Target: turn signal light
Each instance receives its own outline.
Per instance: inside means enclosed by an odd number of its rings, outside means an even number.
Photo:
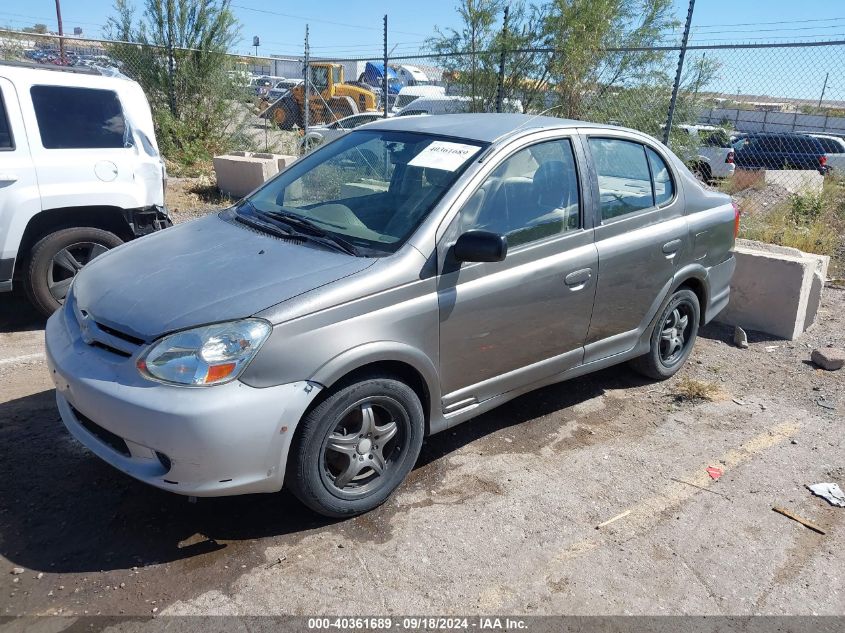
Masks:
[[[734,201],[732,204],[735,212],[734,227],[734,238],[738,237],[740,230],[740,210],[737,204]]]

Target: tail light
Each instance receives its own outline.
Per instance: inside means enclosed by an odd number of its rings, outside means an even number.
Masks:
[[[826,165],[827,161],[827,156],[823,154],[823,155],[820,156],[819,161],[820,166],[823,167]]]
[[[734,224],[734,236],[735,240],[738,236],[740,231],[740,210],[737,204],[734,201],[732,204],[735,213]]]
[[[734,164],[735,154],[733,150],[729,151],[726,157],[725,162],[727,164]]]

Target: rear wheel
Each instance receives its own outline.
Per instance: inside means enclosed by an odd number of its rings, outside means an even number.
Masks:
[[[117,235],[107,231],[90,227],[79,227],[60,230],[44,237],[33,247],[25,274],[24,284],[28,297],[35,307],[46,316],[52,314],[63,303],[73,279],[81,268],[108,250],[124,243]]]
[[[650,378],[661,380],[667,379],[679,371],[691,353],[698,331],[700,319],[700,307],[697,295],[689,288],[682,288],[674,293],[658,319],[650,340],[650,352],[629,362],[630,366],[638,372]]]
[[[288,464],[286,481],[289,488],[304,504],[322,515],[338,518],[353,516],[370,510],[384,502],[401,483],[415,464],[421,448],[424,429],[423,411],[419,399],[409,386],[390,377],[373,376],[337,389],[305,416],[300,424]]]

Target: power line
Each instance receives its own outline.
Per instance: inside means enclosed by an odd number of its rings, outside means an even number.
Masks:
[[[717,24],[707,24],[694,26],[693,28],[718,28],[725,27],[748,26],[755,26],[779,24],[788,24],[805,23],[822,22],[845,21],[845,18],[841,17],[835,18],[813,19],[796,20],[774,21],[765,22],[747,23]]]
[[[237,4],[232,4],[229,6],[249,11],[294,19],[306,21],[307,22],[320,23],[349,28],[354,28],[368,30],[382,31],[382,27],[369,26],[363,25],[345,23],[318,18],[308,17],[262,9],[255,8]],[[410,35],[422,37],[428,37],[425,34],[395,30],[390,32],[406,35]]]

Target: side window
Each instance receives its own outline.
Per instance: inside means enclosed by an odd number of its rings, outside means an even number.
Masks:
[[[647,154],[652,176],[655,201],[656,205],[662,205],[670,201],[674,196],[674,186],[669,169],[665,162],[655,151],[650,148],[646,148]]]
[[[562,139],[537,144],[521,150],[508,158],[488,177],[461,210],[461,232],[473,229],[484,230],[506,235],[510,246],[516,246],[580,228],[580,212],[577,170],[570,140]]]
[[[34,86],[30,89],[42,144],[46,149],[113,148],[125,148],[127,127],[120,102],[115,92],[107,90],[58,86]]]
[[[0,93],[0,151],[5,150],[14,150],[14,143],[2,93]]]
[[[651,179],[644,146],[635,142],[617,139],[592,137],[588,140],[598,179],[602,220],[605,221],[654,206],[654,200]]]

